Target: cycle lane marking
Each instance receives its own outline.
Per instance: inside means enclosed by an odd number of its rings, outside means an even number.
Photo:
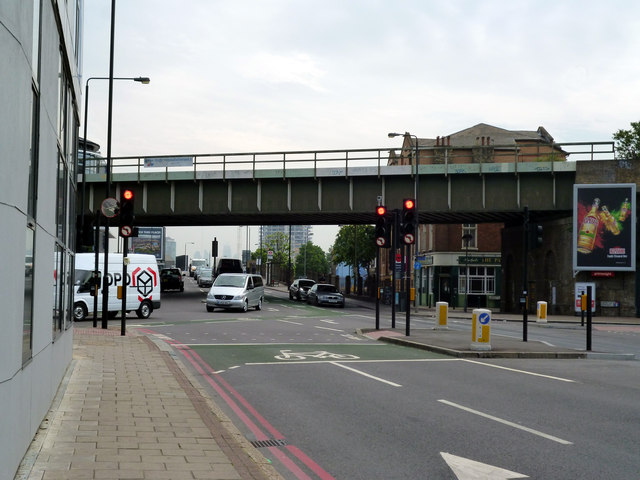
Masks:
[[[342,364],[334,361],[328,363],[358,374],[377,381],[387,384],[394,387],[402,387],[402,385],[370,374],[366,373],[362,371]]]

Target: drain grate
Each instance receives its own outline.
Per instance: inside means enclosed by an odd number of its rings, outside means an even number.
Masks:
[[[249,442],[255,447],[257,448],[276,447],[289,445],[287,441],[283,439],[271,439],[267,440],[258,440]]]

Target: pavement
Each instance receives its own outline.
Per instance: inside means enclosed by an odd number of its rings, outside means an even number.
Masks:
[[[274,480],[282,478],[256,448],[239,432],[216,404],[208,397],[188,370],[167,351],[133,329],[127,329],[127,336],[121,336],[119,326],[102,329],[76,323],[74,327],[73,358],[52,405],[18,471],[14,480],[101,479],[161,479]],[[605,352],[588,352],[556,347],[537,341],[524,342],[510,337],[493,336],[490,341],[491,351],[478,351],[471,348],[470,332],[451,329],[435,329],[434,309],[418,308],[411,312],[412,318],[434,319],[434,328],[412,328],[408,337],[404,325],[405,313],[395,313],[403,328],[361,329],[359,333],[375,339],[434,351],[458,357],[501,358],[622,358]],[[640,319],[628,317],[596,317],[592,322],[640,326]],[[535,315],[532,326],[546,328],[561,324],[580,324],[580,317],[550,317],[547,325],[535,325]],[[490,321],[522,321],[521,316],[495,313]],[[450,319],[471,319],[471,312],[453,311],[449,315]],[[346,302],[358,302],[372,309],[376,305],[361,299],[348,298]],[[389,322],[389,306],[382,307],[385,324]]]

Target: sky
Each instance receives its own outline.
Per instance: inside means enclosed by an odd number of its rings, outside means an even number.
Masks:
[[[421,138],[449,135],[482,122],[510,130],[535,130],[541,125],[559,142],[611,141],[613,133],[637,120],[640,101],[640,1],[552,0],[451,0],[445,1],[419,0],[248,0],[231,2],[214,0],[121,0],[116,4],[114,77],[149,76],[152,83],[114,82],[112,156],[184,155],[189,154],[400,147],[403,138],[388,139],[387,132],[408,132]],[[91,76],[109,76],[111,0],[85,0],[82,84]],[[179,253],[184,247],[204,250],[214,237],[228,245],[246,244],[246,230],[240,243],[236,227],[172,228],[166,234],[176,239]],[[91,81],[87,137],[100,144],[106,155],[108,81]],[[314,242],[326,250],[333,244],[337,227],[314,227]],[[257,239],[257,228],[252,227],[248,238]]]

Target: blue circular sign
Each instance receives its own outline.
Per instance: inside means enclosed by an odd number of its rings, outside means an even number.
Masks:
[[[489,323],[490,319],[490,314],[485,312],[480,314],[478,320],[480,324],[485,325]]]

